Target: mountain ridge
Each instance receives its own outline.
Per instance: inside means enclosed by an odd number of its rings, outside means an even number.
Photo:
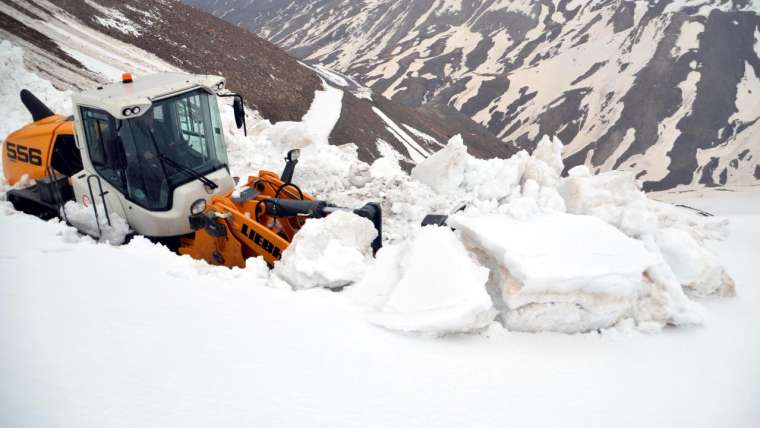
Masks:
[[[624,169],[634,171],[649,191],[688,185],[754,184],[760,177],[760,102],[751,102],[760,87],[760,4],[749,0],[657,1],[602,0],[591,2],[564,0],[415,0],[388,4],[369,1],[327,0],[249,2],[241,0],[182,0],[256,32],[309,63],[319,63],[345,73],[379,93],[408,106],[448,105],[475,119],[506,142],[529,149],[540,134],[558,135],[566,144],[564,154],[569,166],[585,164],[595,170]]]

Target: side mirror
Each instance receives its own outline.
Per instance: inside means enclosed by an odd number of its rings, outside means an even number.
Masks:
[[[293,149],[289,151],[288,152],[285,159],[289,162],[297,162],[300,156],[300,149]]]
[[[245,124],[245,113],[242,98],[240,97],[235,97],[233,103],[235,122],[238,129],[243,128]]]
[[[233,97],[233,106],[235,122],[238,129],[242,128],[244,129],[244,133],[247,137],[247,129],[246,125],[245,116],[244,101],[242,96],[238,94],[233,93],[225,94],[219,94],[218,92],[217,96],[225,98],[229,97]]]
[[[287,161],[283,172],[281,176],[281,180],[286,183],[290,183],[292,180],[295,168],[298,162],[300,155],[300,149],[291,149],[287,154],[285,160]]]

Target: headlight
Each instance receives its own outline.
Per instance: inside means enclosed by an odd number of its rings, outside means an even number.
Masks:
[[[207,207],[207,203],[205,199],[197,199],[191,206],[190,211],[191,215],[199,215],[203,213],[205,211]]]
[[[123,109],[122,112],[123,116],[127,117],[137,115],[141,112],[141,108],[139,106],[136,106],[132,107],[128,107]]]

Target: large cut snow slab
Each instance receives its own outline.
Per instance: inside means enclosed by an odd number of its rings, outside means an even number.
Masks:
[[[652,262],[652,257],[641,242],[627,237],[623,233],[595,217],[563,214],[547,214],[525,221],[519,221],[506,216],[492,215],[475,218],[457,216],[451,220],[452,226],[464,232],[467,238],[486,250],[494,259],[503,264],[522,285],[524,291],[567,293],[579,291],[621,296],[628,296],[636,292],[642,281],[642,274]]]
[[[492,268],[493,278],[489,283],[489,288],[500,310],[504,324],[510,330],[535,332],[550,331],[569,333],[585,332],[609,327],[628,317],[635,317],[637,299],[651,281],[645,279],[644,272],[654,259],[641,242],[627,237],[623,233],[599,219],[594,217],[563,214],[545,214],[525,220],[517,220],[508,216],[491,215],[482,217],[455,217],[451,222],[452,226],[462,231],[465,242]]]
[[[350,292],[356,301],[371,308],[370,322],[398,331],[434,334],[459,333],[482,329],[492,321],[495,315],[491,300],[485,289],[489,271],[471,258],[462,244],[449,228],[427,227],[422,229],[412,242],[404,245],[390,246],[381,250],[375,264],[362,281]]]

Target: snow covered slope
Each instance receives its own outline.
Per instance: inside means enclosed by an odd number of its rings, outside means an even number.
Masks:
[[[439,148],[453,135],[463,132],[472,154],[482,157],[507,157],[516,151],[511,147],[500,143],[495,136],[466,116],[453,110],[409,108],[373,92],[348,78],[324,68],[310,68],[291,57],[281,49],[247,31],[229,24],[208,14],[176,2],[144,0],[4,0],[0,5],[0,36],[29,49],[29,60],[44,76],[63,88],[80,88],[120,78],[122,71],[130,70],[138,75],[152,70],[179,69],[196,73],[225,75],[229,87],[240,93],[265,118],[274,122],[300,120],[310,107],[314,92],[325,82],[344,91],[343,111],[329,138],[332,144],[356,144],[361,158],[369,162],[381,156],[380,147],[393,148],[407,169]]]
[[[541,134],[558,135],[565,144],[564,155],[569,166],[585,163],[597,170],[623,169],[632,171],[652,190],[692,184],[703,185],[748,184],[760,179],[760,102],[756,99],[760,86],[760,2],[743,0],[657,1],[606,0],[594,1],[547,0],[419,0],[394,2],[327,0],[253,2],[246,0],[184,0],[238,25],[249,28],[308,61],[324,64],[346,73],[380,93],[408,105],[451,105],[486,126],[504,140],[528,148]]]

